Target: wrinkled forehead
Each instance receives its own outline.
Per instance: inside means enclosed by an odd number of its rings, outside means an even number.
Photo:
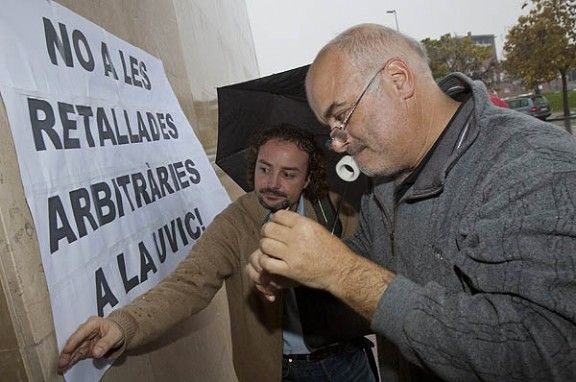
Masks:
[[[334,50],[325,53],[318,57],[310,67],[306,80],[306,88],[308,100],[311,108],[316,115],[318,119],[323,120],[324,114],[331,104],[336,103],[345,102],[345,96],[349,89],[353,89],[358,80],[359,74],[343,54]]]

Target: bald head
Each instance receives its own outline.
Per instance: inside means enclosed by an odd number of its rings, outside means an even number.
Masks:
[[[424,47],[417,41],[394,30],[381,25],[373,24],[361,24],[344,31],[324,46],[317,56],[317,59],[331,51],[336,50],[345,56],[356,69],[362,72],[372,72],[382,66],[385,62],[391,58],[399,58],[403,60],[416,70],[432,77],[428,64],[428,58]]]
[[[311,85],[312,79],[317,82],[319,76],[316,74],[325,75],[327,70],[340,78],[328,78],[329,84],[323,78],[320,83],[316,83],[314,87],[323,89],[327,87],[350,86],[346,82],[358,81],[362,83],[367,78],[379,70],[391,59],[398,59],[404,62],[413,75],[415,83],[419,83],[418,88],[435,87],[435,82],[428,64],[428,58],[424,47],[417,41],[394,30],[384,26],[375,24],[360,24],[343,32],[328,43],[320,50],[311,66],[306,79],[306,88],[312,109],[316,112],[317,100],[313,96],[315,92]],[[324,116],[317,113],[317,117],[322,121]]]
[[[311,66],[306,79],[306,88],[310,104],[320,121],[325,121],[331,110],[320,110],[316,94],[321,90],[359,87],[355,83],[362,84],[372,75],[383,68],[386,63],[393,59],[404,62],[414,81],[414,85],[418,84],[419,89],[436,86],[428,62],[427,54],[423,46],[417,41],[394,30],[377,24],[362,24],[353,27],[341,33],[322,48]]]

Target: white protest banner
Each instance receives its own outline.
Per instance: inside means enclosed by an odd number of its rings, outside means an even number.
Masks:
[[[100,27],[53,2],[44,0],[0,0],[0,93],[6,106],[26,196],[34,220],[50,297],[59,349],[74,329],[90,315],[107,315],[110,311],[127,303],[157,283],[183,259],[215,215],[229,203],[229,198],[217,178],[200,144],[181,109],[166,77],[161,61],[107,32]],[[106,361],[99,364],[86,360],[65,374],[69,381],[99,380],[107,366]]]

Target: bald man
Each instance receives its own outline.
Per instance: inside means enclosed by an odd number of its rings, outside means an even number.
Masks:
[[[576,380],[576,142],[567,133],[531,117],[492,105],[484,85],[457,72],[437,82],[432,77],[425,51],[417,41],[380,25],[360,25],[343,32],[321,50],[310,68],[306,83],[309,103],[317,118],[331,130],[331,148],[351,154],[362,171],[373,178],[373,189],[362,201],[359,231],[346,243],[330,235],[322,226],[289,211],[278,211],[263,228],[260,249],[252,253],[248,270],[258,289],[269,297],[278,292],[267,278],[261,278],[262,272],[288,277],[308,286],[329,291],[366,317],[379,336],[379,355],[382,380],[480,380]]]

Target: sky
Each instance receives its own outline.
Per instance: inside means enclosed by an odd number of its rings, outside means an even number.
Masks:
[[[520,9],[525,0],[282,0],[246,0],[247,7],[261,76],[283,71],[310,63],[319,49],[332,38],[347,28],[360,23],[376,23],[396,28],[395,15],[386,11],[396,10],[399,31],[419,40],[429,37],[435,39],[447,33],[462,36],[470,32],[474,34],[494,34],[499,58],[507,32],[517,21],[518,17],[528,12],[528,8]]]

